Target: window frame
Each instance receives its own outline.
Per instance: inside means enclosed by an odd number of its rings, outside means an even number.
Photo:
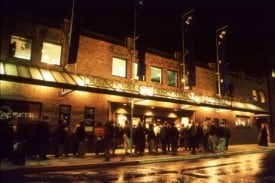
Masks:
[[[178,72],[174,70],[168,69],[167,72],[167,85],[170,86],[174,87],[178,87]],[[169,72],[172,73],[176,74],[174,75],[175,77],[175,84],[170,84],[169,80],[170,82],[169,77]]]
[[[163,81],[162,80],[163,75],[162,72],[162,68],[161,67],[151,66],[150,69],[150,80],[153,84],[154,83],[162,84]],[[153,80],[152,75],[152,71],[153,73],[152,69],[155,69],[160,71],[159,81]]]
[[[118,57],[112,57],[112,76],[116,76],[124,78],[128,77],[127,76],[127,59]],[[124,61],[124,67],[123,72],[114,70],[115,69],[114,62],[117,61]],[[122,63],[117,63],[118,65]],[[124,74],[121,74],[122,73]]]
[[[41,56],[41,60],[40,58],[41,63],[53,65],[60,65],[59,66],[62,64],[62,52],[63,48],[62,44],[60,44],[48,41],[42,41]],[[59,46],[60,49],[59,62],[58,64],[57,63],[53,63],[45,61],[43,61],[44,43],[47,44],[55,46]]]
[[[8,51],[8,57],[13,58],[15,58],[30,61],[32,60],[32,45],[33,40],[27,37],[19,35],[11,34],[13,35],[10,35]],[[23,49],[23,43],[25,43],[25,46],[30,48],[27,48],[29,49],[24,48],[25,49],[30,51],[23,51],[23,52],[27,52],[26,56],[22,56],[22,53],[20,54],[18,50],[18,48],[21,48],[22,51]],[[11,53],[12,45],[13,42],[17,43],[16,44],[15,48],[14,53]],[[18,47],[18,44],[21,44],[21,47]],[[26,45],[30,45],[31,46],[26,46]],[[27,44],[28,43],[30,44]]]

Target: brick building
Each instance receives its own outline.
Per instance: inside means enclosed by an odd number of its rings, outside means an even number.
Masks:
[[[177,54],[162,53],[157,50],[146,48],[145,60],[146,70],[144,80],[139,80],[137,74],[137,53],[123,40],[119,40],[85,30],[81,31],[76,63],[68,64],[69,22],[65,21],[59,25],[54,25],[25,17],[17,18],[11,15],[6,15],[2,20],[1,33],[1,60],[0,64],[1,70],[1,120],[13,123],[25,122],[33,123],[46,116],[50,118],[50,127],[53,132],[60,117],[65,114],[69,119],[71,132],[77,122],[85,120],[87,133],[91,132],[94,124],[98,122],[105,122],[109,120],[114,120],[116,124],[124,125],[125,120],[133,121],[133,126],[142,120],[145,124],[154,123],[161,123],[166,120],[177,125],[183,124],[188,125],[190,119],[202,123],[206,120],[224,121],[230,128],[232,135],[230,144],[257,143],[258,124],[253,115],[258,114],[269,115],[269,101],[266,81],[249,77],[238,73],[230,72],[229,77],[231,88],[231,96],[217,96],[217,74],[206,65],[196,64],[196,85],[190,89],[184,88],[181,80],[183,72],[181,62]],[[12,42],[16,42],[16,50],[12,52]]]

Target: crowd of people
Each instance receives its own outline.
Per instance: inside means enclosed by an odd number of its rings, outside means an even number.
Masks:
[[[142,121],[135,125],[131,126],[129,121],[125,120],[125,125],[121,126],[113,121],[109,121],[104,123],[100,122],[95,123],[91,135],[85,131],[85,122],[83,121],[76,124],[74,129],[70,133],[68,119],[65,117],[60,120],[56,129],[53,134],[50,133],[48,119],[44,119],[38,122],[36,128],[34,138],[14,133],[14,129],[6,126],[2,134],[4,138],[1,138],[3,142],[1,149],[1,159],[7,159],[17,164],[24,162],[15,159],[16,156],[23,155],[32,158],[46,159],[49,152],[49,140],[54,141],[53,152],[56,158],[68,156],[70,154],[77,157],[84,157],[87,150],[87,146],[93,146],[93,150],[96,156],[103,155],[105,161],[110,161],[111,156],[116,154],[116,149],[120,148],[124,148],[124,155],[134,154],[138,156],[144,156],[147,147],[149,154],[159,154],[157,153],[176,155],[178,151],[190,151],[191,155],[200,152],[224,152],[228,149],[228,145],[231,134],[229,128],[222,122],[209,120],[201,123],[191,120],[188,125],[182,125],[178,126],[174,122],[166,121],[156,123],[152,123],[145,125]],[[260,141],[262,145],[267,145],[267,141],[263,138],[267,136],[264,125],[262,124]],[[23,143],[26,148],[21,148]],[[72,137],[68,141],[68,136]]]

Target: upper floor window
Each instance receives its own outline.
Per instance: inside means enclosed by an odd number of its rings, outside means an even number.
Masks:
[[[31,53],[32,45],[32,41],[33,40],[18,36],[16,36],[12,35],[10,40],[10,44],[8,50],[8,56],[10,57],[14,57],[27,60],[31,60]]]
[[[252,90],[252,97],[254,102],[258,102],[257,90],[256,92],[256,90]]]
[[[138,73],[138,63],[133,63],[132,66],[132,78],[136,80],[140,79],[139,78]]]
[[[162,83],[162,69],[157,67],[153,67],[152,65],[151,70],[151,82],[160,83]]]
[[[265,95],[263,91],[259,91],[259,95],[260,101],[261,103],[265,103],[266,102],[265,99]]]
[[[54,44],[47,42],[43,42],[42,53],[41,58],[41,62],[44,63],[56,65],[61,65],[61,52],[62,48],[61,45]]]
[[[125,77],[126,77],[126,60],[124,59],[113,57],[112,60],[112,75],[116,76]]]
[[[168,70],[167,77],[167,81],[169,86],[172,86],[177,87],[177,79],[178,81],[177,76],[177,72],[176,71]]]

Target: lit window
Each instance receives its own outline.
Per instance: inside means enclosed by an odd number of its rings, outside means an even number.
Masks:
[[[177,72],[175,71],[168,70],[167,77],[168,77],[167,80],[169,81],[167,81],[169,86],[172,86],[177,87]]]
[[[267,102],[265,100],[265,95],[263,91],[259,91],[260,102],[263,103]]]
[[[10,43],[8,51],[8,56],[10,57],[14,57],[29,60],[31,60],[31,52],[32,40],[23,37],[15,36],[11,36]]]
[[[62,51],[61,45],[54,44],[46,42],[43,42],[42,54],[41,58],[41,62],[44,63],[55,65],[60,65],[61,63],[61,49]]]
[[[162,78],[161,80],[162,76],[162,69],[160,68],[155,67],[151,67],[151,82],[160,83],[162,83]]]
[[[138,63],[133,63],[132,68],[132,78],[136,80],[140,79],[139,78],[139,77],[137,73],[138,73]]]
[[[126,61],[125,59],[117,58],[113,57],[112,62],[112,75],[116,76],[125,77],[126,77]]]
[[[235,121],[235,125],[238,127],[251,127],[252,126],[251,123],[250,117],[246,116],[238,116],[237,114]]]
[[[258,102],[257,91],[256,90],[252,90],[252,97],[254,102]]]

